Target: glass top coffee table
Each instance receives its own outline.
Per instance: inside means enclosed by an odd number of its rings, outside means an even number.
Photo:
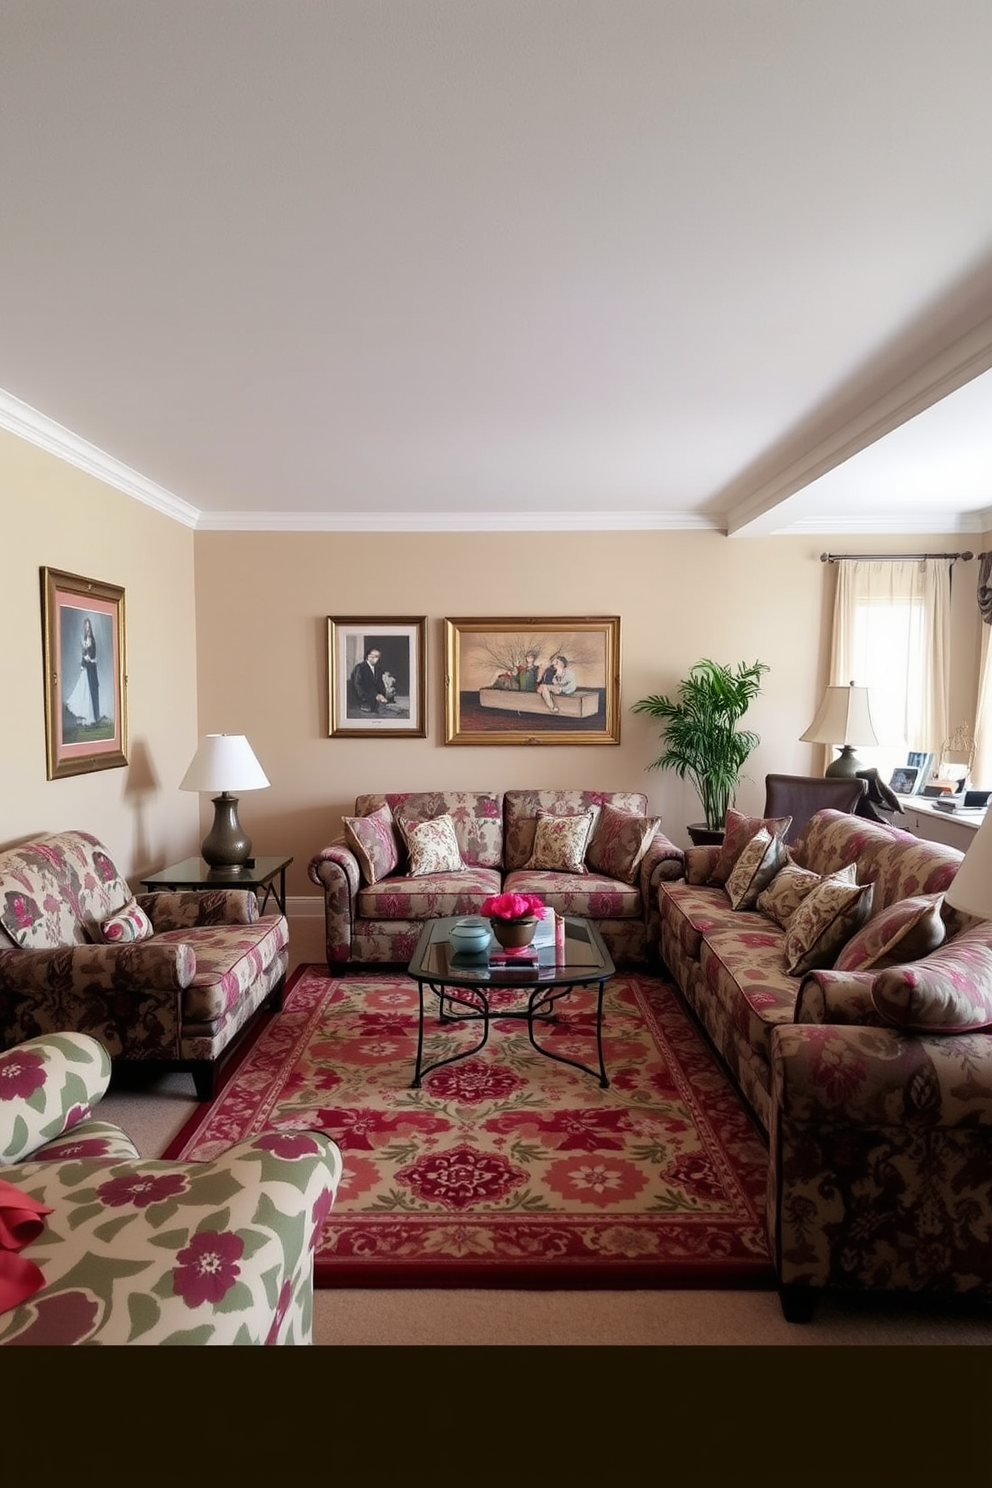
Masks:
[[[594,1076],[605,1090],[609,1086],[602,1052],[602,1012],[606,984],[616,969],[596,926],[584,918],[564,917],[564,949],[548,946],[540,948],[537,963],[491,966],[488,952],[470,956],[453,950],[447,936],[457,917],[434,919],[425,925],[407,972],[417,982],[419,998],[418,1042],[413,1088],[419,1088],[424,1077],[434,1070],[478,1053],[488,1041],[490,1022],[506,1019],[526,1020],[531,1044],[540,1054]],[[555,1005],[576,987],[598,983],[595,1026],[599,1070],[556,1053],[536,1042],[535,1027],[556,1021]],[[480,1022],[481,1037],[474,1047],[424,1065],[424,1022],[425,988],[438,997],[438,1017],[440,1024]],[[501,996],[494,1007],[492,993],[510,988],[519,990],[520,996],[508,1010]]]

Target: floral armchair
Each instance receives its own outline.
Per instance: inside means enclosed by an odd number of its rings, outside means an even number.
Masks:
[[[190,1071],[200,1100],[211,1098],[220,1057],[262,1005],[279,1006],[288,963],[288,924],[283,914],[260,915],[255,893],[235,888],[133,895],[107,849],[89,832],[67,831],[20,844],[0,853],[0,1048],[51,1032],[74,1030],[97,1037],[117,1063]]]
[[[30,1040],[0,1054],[0,1344],[306,1344],[312,1342],[313,1256],[320,1229],[335,1199],[342,1171],[339,1149],[317,1131],[277,1132],[239,1143],[209,1162],[187,1163],[141,1159],[129,1138],[117,1126],[94,1117],[92,1111],[106,1090],[112,1064],[102,1044],[85,1034],[63,1033]],[[37,1214],[28,1243],[17,1244],[14,1217]]]

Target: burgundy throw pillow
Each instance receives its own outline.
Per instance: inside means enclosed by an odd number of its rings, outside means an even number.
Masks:
[[[792,816],[766,819],[749,817],[729,807],[725,820],[723,843],[710,879],[711,885],[725,885],[741,853],[762,827],[773,837],[783,837],[791,824]]]

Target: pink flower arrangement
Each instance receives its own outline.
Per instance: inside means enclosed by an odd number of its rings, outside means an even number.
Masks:
[[[504,920],[517,920],[540,914],[545,906],[540,896],[532,894],[521,894],[510,892],[487,897],[482,903],[481,912],[487,916]]]

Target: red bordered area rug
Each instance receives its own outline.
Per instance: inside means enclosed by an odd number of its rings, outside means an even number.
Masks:
[[[426,1075],[421,1090],[411,1089],[417,1038],[416,984],[398,973],[329,976],[323,968],[301,967],[291,980],[282,1011],[266,1024],[216,1098],[187,1125],[165,1156],[208,1160],[231,1143],[266,1130],[320,1129],[333,1137],[343,1152],[344,1178],[317,1251],[316,1286],[761,1288],[775,1285],[763,1224],[767,1153],[738,1097],[669,986],[647,975],[617,973],[605,991],[603,1044],[610,1085],[534,1052],[524,1023],[497,1018],[481,1053]],[[536,1036],[567,1057],[595,1065],[595,993],[579,988],[561,1003],[557,1023]],[[425,1063],[478,1042],[478,1025],[439,1025],[433,997],[425,1019]]]

